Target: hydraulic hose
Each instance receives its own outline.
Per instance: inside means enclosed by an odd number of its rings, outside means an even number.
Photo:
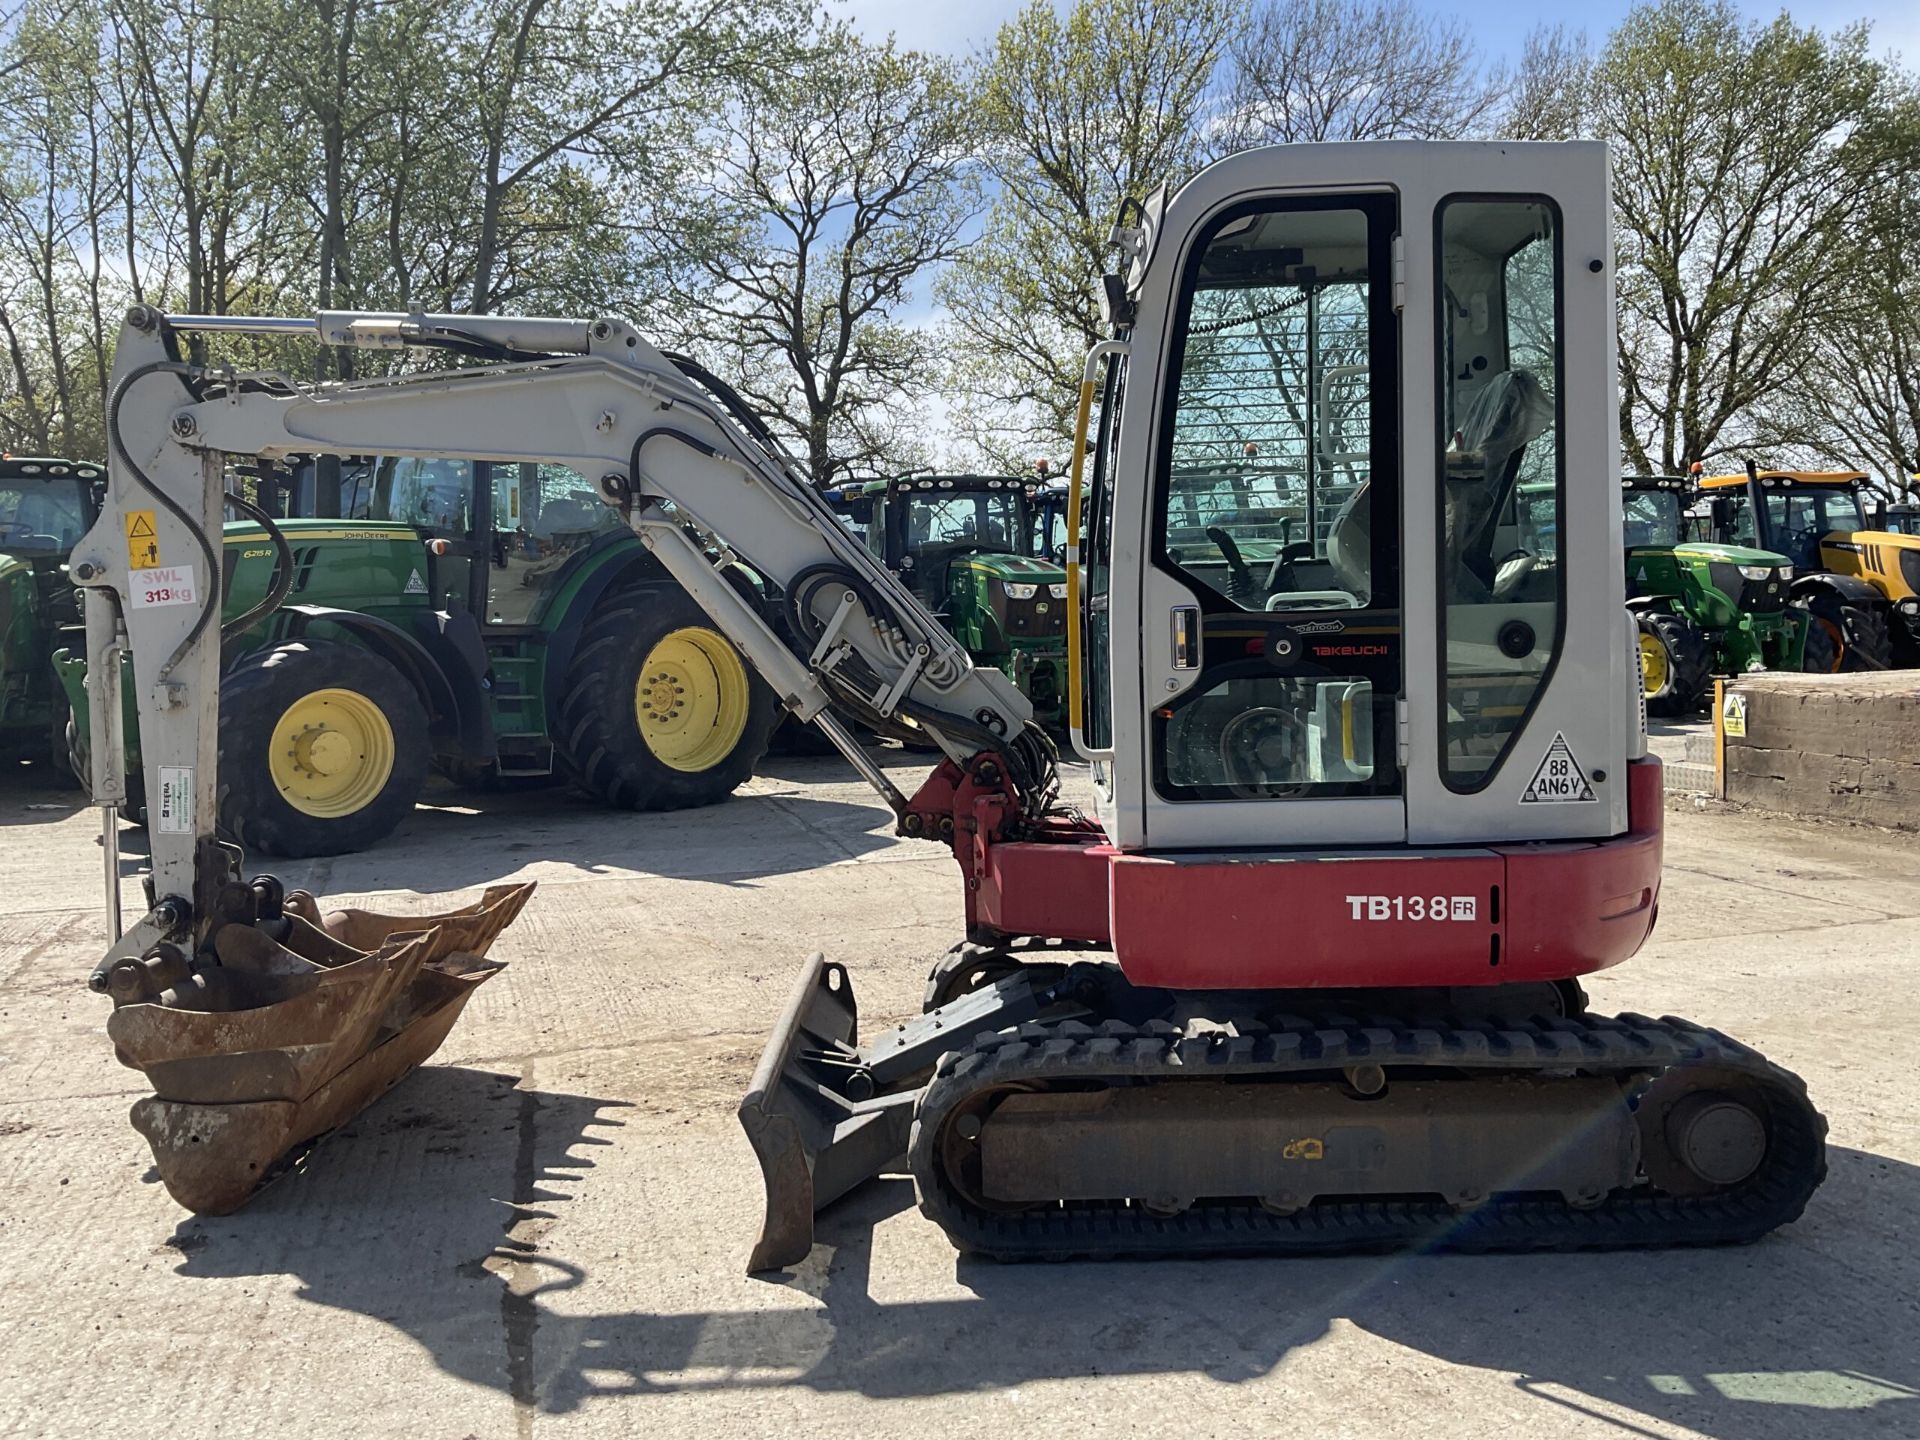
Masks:
[[[223,644],[242,633],[279,608],[291,591],[294,575],[294,566],[290,547],[279,527],[265,510],[237,494],[227,493],[225,502],[263,526],[275,548],[276,558],[267,594],[256,604],[241,615],[222,625],[221,638]]]
[[[108,402],[106,416],[110,445],[137,484],[190,532],[202,555],[205,576],[210,583],[218,568],[218,557],[198,520],[150,479],[133,458],[126,445],[120,428],[120,409],[130,388],[137,382],[153,374],[166,373],[195,378],[201,373],[199,368],[181,361],[156,361],[136,368],[116,385]],[[215,587],[208,582],[194,625],[156,673],[157,682],[164,683],[217,614],[221,599]],[[190,397],[193,393],[191,386],[186,386]]]

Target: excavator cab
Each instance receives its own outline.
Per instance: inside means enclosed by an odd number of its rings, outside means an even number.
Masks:
[[[1134,318],[1107,364],[1090,485],[1081,737],[1101,779],[1101,818],[1122,848],[1553,838],[1615,831],[1625,823],[1625,764],[1638,722],[1631,706],[1591,700],[1628,691],[1619,576],[1603,560],[1618,544],[1619,512],[1605,468],[1612,451],[1607,217],[1586,198],[1605,177],[1602,151],[1544,154],[1527,145],[1461,152],[1458,173],[1435,174],[1415,160],[1419,147],[1370,146],[1371,184],[1319,171],[1320,150],[1287,151],[1284,186],[1272,155],[1214,165],[1140,226],[1125,286]],[[1577,798],[1546,803],[1526,797],[1550,749]]]

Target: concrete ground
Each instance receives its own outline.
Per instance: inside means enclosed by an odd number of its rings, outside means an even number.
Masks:
[[[482,989],[439,1057],[234,1218],[198,1221],[172,1205],[124,1115],[141,1081],[114,1063],[102,1029],[107,1006],[81,983],[101,948],[94,816],[14,775],[0,783],[0,1432],[33,1436],[168,1435],[490,1437],[843,1435],[1671,1437],[1771,1440],[1920,1435],[1920,1084],[1915,1077],[1920,844],[1906,838],[1673,804],[1660,931],[1638,961],[1591,984],[1597,1005],[1711,1021],[1803,1073],[1832,1121],[1832,1176],[1801,1222],[1750,1249],[1567,1257],[1428,1257],[1007,1267],[961,1260],[915,1209],[907,1181],[881,1181],[821,1217],[815,1255],[789,1279],[748,1279],[741,1266],[759,1217],[759,1174],[731,1113],[796,968],[815,945],[850,963],[865,1014],[879,1021],[914,1009],[925,967],[956,933],[960,899],[951,862],[932,847],[893,840],[882,812],[836,760],[780,760],[731,804],[693,815],[613,816],[557,794],[504,797],[479,814],[448,791],[374,853],[279,868],[288,881],[402,911],[506,877],[541,881],[528,911],[494,951],[510,968]]]

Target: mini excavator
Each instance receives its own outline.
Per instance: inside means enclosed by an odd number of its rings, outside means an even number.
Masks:
[[[817,955],[803,965],[739,1113],[764,1173],[768,1208],[750,1267],[790,1266],[808,1254],[816,1211],[887,1168],[911,1171],[922,1211],[963,1251],[1009,1259],[1446,1247],[1479,1251],[1748,1242],[1797,1217],[1825,1174],[1824,1124],[1798,1079],[1732,1039],[1686,1020],[1590,1014],[1579,977],[1628,960],[1654,927],[1661,882],[1662,780],[1646,736],[1622,576],[1608,153],[1597,143],[1396,143],[1300,145],[1238,154],[1122,210],[1100,301],[1111,333],[1086,359],[1069,496],[1070,744],[1090,766],[1093,814],[1063,801],[1056,748],[1012,683],[969,657],[843,526],[765,426],[722,381],[619,320],[332,312],[297,319],[130,313],[112,374],[108,505],[70,567],[86,598],[94,798],[106,811],[113,946],[94,973],[119,1055],[153,1083],[134,1115],[173,1194],[194,1210],[225,1210],[429,1055],[492,964],[484,950],[526,898],[510,889],[434,918],[335,912],[246,870],[215,829],[223,507],[261,516],[225,483],[230,457],[385,453],[566,466],[631,528],[801,721],[811,721],[892,807],[900,834],[950,848],[963,882],[966,937],[933,968],[923,1014],[862,1041],[849,973]],[[193,362],[192,338],[212,331],[451,355],[446,365],[323,384]],[[113,836],[123,683],[139,716],[152,851],[146,913],[121,933]],[[853,724],[932,741],[942,758],[912,795],[899,790],[853,737]],[[771,584],[771,604],[731,578],[738,562]],[[462,724],[454,698],[428,724]]]

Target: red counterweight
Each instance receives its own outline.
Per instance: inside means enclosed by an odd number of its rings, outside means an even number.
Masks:
[[[965,876],[968,935],[980,941],[1030,936],[1110,945],[1131,983],[1179,989],[1268,989],[1486,985],[1566,979],[1621,963],[1637,952],[1654,925],[1660,883],[1662,798],[1660,762],[1653,757],[1628,764],[1629,824],[1626,834],[1596,841],[1336,851],[1122,853],[1089,820],[1057,817],[1029,823],[993,756],[980,756],[964,769],[947,761],[927,780],[911,804],[904,832],[948,839]]]

